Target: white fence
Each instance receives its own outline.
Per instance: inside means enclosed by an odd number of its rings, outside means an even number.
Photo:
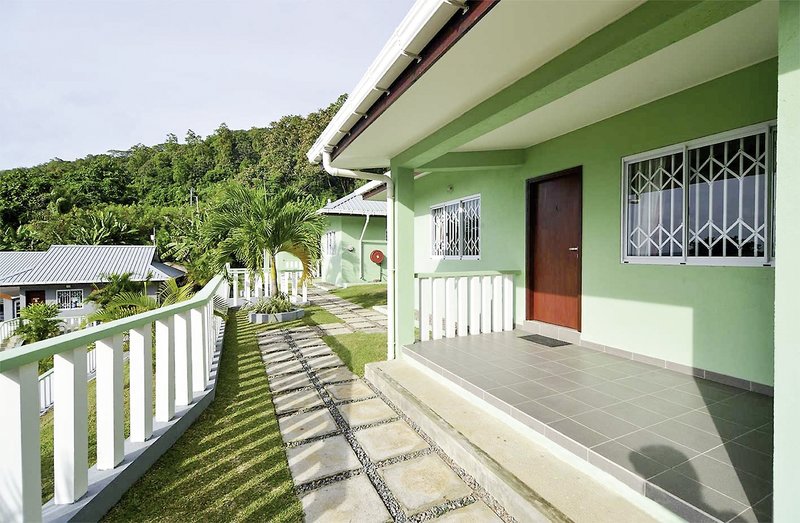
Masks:
[[[52,368],[39,376],[39,402],[40,414],[48,410],[54,403],[53,391],[54,373],[54,369]],[[96,370],[96,351],[93,349],[87,352],[87,380],[95,374]]]
[[[241,268],[229,268],[228,273],[230,280],[231,293],[229,297],[232,306],[239,306],[256,301],[271,294],[271,283],[268,273],[255,272]],[[302,269],[294,270],[279,271],[278,276],[278,283],[279,291],[289,295],[292,302],[298,304],[307,303],[307,297],[308,293],[307,282],[300,283],[302,276]]]
[[[438,273],[422,273],[415,275],[417,287],[420,340],[437,339],[513,330],[514,326],[514,271],[487,271],[483,272]]]
[[[0,324],[0,342],[8,338],[14,334],[20,325],[21,319],[19,318],[15,318],[10,320],[4,321]]]
[[[152,437],[154,421],[166,422],[173,418],[177,407],[193,404],[196,393],[204,391],[209,383],[219,320],[213,313],[215,297],[228,299],[227,280],[219,275],[189,300],[155,310],[70,333],[0,353],[0,438],[0,474],[3,484],[0,494],[0,521],[40,521],[42,517],[38,361],[54,355],[53,381],[50,393],[54,401],[54,503],[71,504],[88,492],[88,397],[87,376],[90,363],[86,347],[95,343],[96,377],[96,466],[99,471],[115,469],[125,459],[123,402],[124,380],[122,339],[127,332],[129,339],[130,442],[143,442]],[[152,363],[153,342],[155,346],[155,378]],[[155,380],[155,411],[153,407],[153,380]]]

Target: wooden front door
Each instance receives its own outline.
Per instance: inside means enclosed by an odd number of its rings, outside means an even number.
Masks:
[[[45,303],[45,291],[41,290],[31,290],[26,292],[26,306],[39,303]]]
[[[582,214],[582,169],[578,167],[528,181],[528,225],[527,280],[527,318],[529,319],[580,330],[581,306],[581,246]]]

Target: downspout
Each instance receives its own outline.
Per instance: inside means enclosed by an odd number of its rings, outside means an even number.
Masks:
[[[383,174],[379,174],[336,168],[331,165],[330,150],[325,150],[322,154],[322,166],[329,175],[357,179],[364,179],[381,181],[386,183],[387,225],[387,235],[388,239],[387,246],[387,309],[389,320],[387,330],[388,346],[387,359],[394,359],[396,346],[395,333],[395,325],[396,317],[394,303],[395,288],[394,229],[394,185],[390,170]]]
[[[370,214],[367,212],[365,221],[359,240],[359,255],[360,265],[359,269],[360,273],[359,278],[364,281],[364,271],[363,248],[363,239],[365,235],[368,225],[370,221]]]

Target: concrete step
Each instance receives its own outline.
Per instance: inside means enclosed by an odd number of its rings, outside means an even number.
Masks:
[[[681,521],[678,517],[651,500],[637,494],[613,477],[581,460],[514,419],[410,359],[400,359],[366,366],[365,377],[424,431],[456,462],[471,475],[519,521],[632,522],[661,521]]]

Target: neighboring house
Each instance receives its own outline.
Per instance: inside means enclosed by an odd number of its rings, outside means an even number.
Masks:
[[[0,293],[4,294],[4,310],[8,320],[16,316],[19,309],[29,304],[45,302],[58,305],[62,318],[85,316],[94,310],[93,304],[84,302],[92,290],[103,285],[108,275],[130,273],[133,281],[148,282],[147,293],[154,296],[158,291],[160,282],[183,276],[183,272],[160,262],[154,246],[121,245],[110,246],[78,245],[53,245],[46,252],[0,252]]]
[[[364,198],[364,194],[379,187],[382,182],[369,182],[351,193],[324,206],[318,213],[325,216],[327,225],[321,239],[321,277],[324,281],[339,286],[345,286],[354,284],[386,281],[386,201],[371,201]],[[373,259],[374,251],[379,251],[381,255],[375,254]]]
[[[710,463],[705,455],[655,480],[629,463],[668,441],[652,439],[652,445],[620,446],[619,474],[676,511],[682,502],[722,520],[748,510],[779,521],[796,520],[800,448],[797,444],[800,358],[797,340],[800,281],[800,81],[800,2],[519,2],[469,2],[463,12],[450,2],[418,2],[307,155],[334,174],[382,179],[362,169],[388,168],[393,188],[389,227],[394,237],[391,330],[389,358],[425,348],[415,340],[415,311],[421,312],[420,338],[454,337],[484,332],[515,327],[640,362],[627,368],[653,373],[665,367],[697,379],[694,412],[703,414],[715,439],[728,442],[724,423],[732,420],[752,428],[765,421],[758,436],[763,454],[741,442],[725,446]],[[592,439],[601,429],[576,424],[567,441]],[[713,411],[716,389],[744,399]],[[687,447],[674,443],[687,459],[708,449],[684,438]],[[673,441],[699,428],[679,423]],[[482,334],[488,358],[499,338]],[[611,432],[620,420],[605,413],[602,420]],[[767,464],[748,476],[748,458]],[[641,389],[660,390],[662,385],[632,381]],[[594,451],[572,449],[592,462]],[[715,483],[725,476],[732,490]],[[775,471],[771,473],[773,425]],[[535,418],[542,429],[553,420]],[[444,368],[449,355],[435,359]],[[464,355],[462,368],[475,358]]]

